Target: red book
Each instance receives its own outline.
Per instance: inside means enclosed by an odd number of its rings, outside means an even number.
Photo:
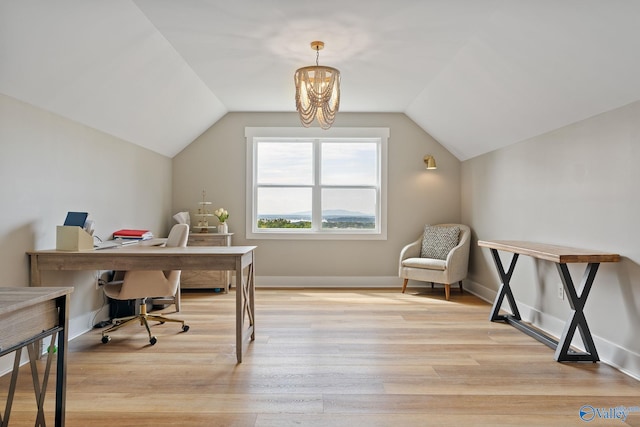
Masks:
[[[115,231],[113,234],[114,238],[118,237],[125,238],[136,238],[140,239],[149,236],[150,234],[149,230],[124,229],[120,229],[122,230]]]

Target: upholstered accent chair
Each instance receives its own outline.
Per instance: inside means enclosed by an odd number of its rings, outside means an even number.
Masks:
[[[458,282],[461,293],[463,289],[462,280],[467,277],[470,246],[470,228],[462,224],[437,224],[439,225],[426,225],[424,231],[417,240],[407,245],[401,250],[399,262],[399,276],[404,279],[402,290],[404,294],[409,280],[430,282],[432,287],[437,283],[444,284],[446,301],[450,299],[450,285]]]

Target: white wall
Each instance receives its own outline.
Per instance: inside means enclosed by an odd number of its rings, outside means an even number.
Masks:
[[[402,246],[419,236],[425,223],[456,222],[460,217],[460,162],[425,132],[403,114],[360,114],[340,113],[333,127],[390,127],[388,150],[388,241],[325,241],[247,240],[245,236],[245,216],[246,144],[244,128],[248,126],[301,127],[296,113],[229,113],[173,159],[174,178],[173,197],[173,210],[195,210],[203,189],[215,208],[224,207],[230,212],[229,227],[236,245],[257,245],[256,257],[256,286],[400,286],[397,274],[399,252]],[[423,160],[424,154],[432,154],[437,158],[438,168],[435,172],[425,170]]]
[[[165,235],[171,222],[170,200],[171,184],[171,159],[162,156],[8,97],[0,94],[0,272],[0,287],[24,287],[29,285],[29,268],[26,250],[55,248],[56,226],[62,224],[68,210],[88,211],[96,223],[96,235],[106,239],[116,229],[127,227],[147,227],[158,235]],[[109,314],[105,312],[96,313],[103,305],[102,291],[95,289],[95,272],[52,272],[43,275],[43,285],[76,285],[71,297],[70,315],[72,319],[71,335],[76,335],[92,327],[95,315]],[[0,372],[4,372],[7,361],[6,357],[0,361]]]
[[[601,264],[585,310],[586,316],[602,359],[640,378],[640,341],[637,336],[640,325],[640,200],[639,195],[640,169],[637,164],[640,157],[640,101],[515,145],[467,161],[462,164],[462,220],[470,225],[475,232],[470,269],[471,290],[491,299],[499,287],[499,280],[488,250],[476,247],[476,241],[494,239],[525,240],[591,249],[622,254],[623,262]],[[556,289],[561,280],[553,264],[521,256],[512,279],[515,297],[523,305],[530,320],[559,337],[564,320],[570,315],[569,303],[558,298]],[[575,282],[580,283],[585,265],[571,267]]]
[[[172,223],[171,214],[181,210],[195,210],[204,188],[216,207],[224,206],[231,212],[230,225],[235,244],[257,244],[257,284],[309,286],[400,285],[396,277],[398,252],[403,245],[418,236],[424,223],[461,221],[470,225],[476,239],[522,239],[618,252],[624,257],[620,264],[602,264],[585,311],[602,359],[640,378],[640,342],[636,337],[640,319],[640,249],[636,219],[640,217],[637,183],[640,179],[640,169],[635,164],[640,154],[640,102],[461,163],[403,114],[340,114],[335,126],[389,126],[389,237],[386,242],[246,240],[244,234],[245,212],[245,126],[300,126],[295,113],[229,113],[172,160],[0,94],[0,269],[0,286],[27,286],[29,280],[26,250],[55,247],[55,226],[61,223],[67,210],[88,210],[97,223],[96,234],[104,238],[119,227],[146,227],[163,236]],[[522,257],[514,276],[515,292],[534,322],[557,334],[569,311],[567,302],[556,297],[558,277],[554,267]],[[91,272],[45,274],[45,284],[74,285],[71,313],[79,332],[90,327],[103,302]],[[488,252],[473,245],[468,287],[491,300],[498,287],[498,279]],[[422,155],[436,155],[438,171],[424,171]],[[6,358],[0,361],[0,372],[9,368]]]

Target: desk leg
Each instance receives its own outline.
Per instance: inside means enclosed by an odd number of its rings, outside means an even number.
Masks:
[[[11,410],[16,387],[19,370],[22,351],[22,346],[15,351],[14,359],[14,363],[7,398],[4,414],[4,419],[1,413],[0,416],[0,427],[8,427],[9,419],[11,414]]]
[[[492,256],[502,283],[499,291],[494,302],[490,317],[490,321],[506,321],[508,316],[499,315],[499,312],[505,296],[506,296],[513,314],[511,317],[520,321],[521,317],[511,290],[510,282],[519,254],[515,253],[512,258],[508,272],[505,272],[502,262],[496,249],[491,249]]]
[[[243,272],[241,263],[238,259],[235,273],[236,277],[235,291],[236,305],[236,348],[237,362],[242,363],[243,347],[244,321],[243,306],[244,295],[243,276]]]
[[[51,344],[47,358],[45,370],[43,376],[42,385],[40,385],[40,380],[36,363],[38,359],[37,349],[35,343],[31,343],[27,345],[34,390],[38,409],[35,426],[42,427],[46,425],[44,414],[44,406],[48,383],[51,365],[54,356],[52,347],[58,334],[55,331],[51,337]]]
[[[589,263],[585,270],[581,285],[581,293],[578,295],[566,264],[558,262],[557,267],[562,280],[565,291],[568,296],[569,302],[573,312],[567,321],[560,340],[556,349],[555,358],[558,361],[590,361],[597,362],[599,358],[583,310],[600,263]],[[570,350],[571,342],[577,328],[579,331],[586,351],[583,353]]]
[[[236,350],[238,363],[242,363],[243,347],[245,336],[245,327],[244,322],[246,314],[250,326],[247,329],[251,341],[255,340],[255,294],[254,271],[254,255],[250,253],[251,261],[246,265],[247,275],[245,279],[241,260],[239,260],[236,269]]]
[[[70,295],[68,294],[58,298],[57,302],[58,306],[59,325],[64,326],[58,333],[57,346],[56,385],[55,420],[55,427],[61,427],[65,425],[66,403],[67,367],[68,324],[70,300]]]
[[[250,337],[251,341],[255,341],[255,293],[254,270],[254,263],[252,262],[248,267],[249,271],[247,276],[248,298],[249,302],[248,309],[250,321],[251,329],[251,333]]]

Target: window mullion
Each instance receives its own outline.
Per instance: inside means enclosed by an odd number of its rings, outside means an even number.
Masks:
[[[312,205],[312,229],[314,232],[318,232],[322,230],[322,213],[321,190],[321,144],[319,139],[315,139],[313,143],[314,150],[313,151],[313,165],[314,169],[313,178]]]

